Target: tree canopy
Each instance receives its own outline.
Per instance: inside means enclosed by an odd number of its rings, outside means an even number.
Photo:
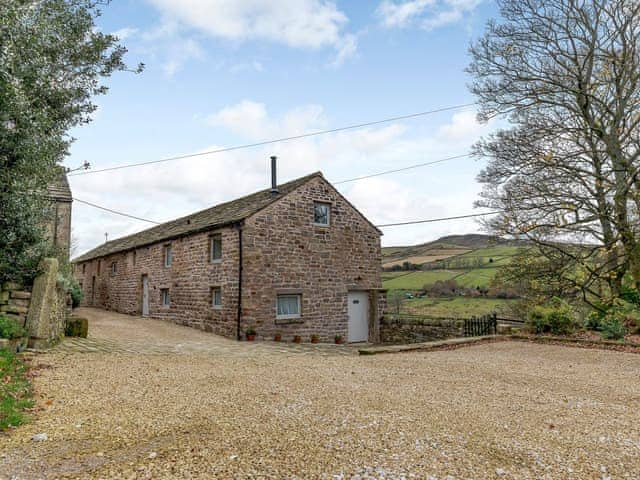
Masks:
[[[70,128],[89,122],[96,107],[92,100],[94,96],[106,93],[107,87],[101,82],[115,72],[127,69],[122,57],[126,51],[115,36],[102,33],[96,28],[95,20],[100,14],[99,7],[109,2],[89,0],[0,0],[0,281],[13,280],[21,281],[33,274],[35,268],[47,245],[44,237],[43,224],[48,215],[47,186],[59,172],[57,167],[64,158],[73,139],[69,134]]]
[[[584,297],[616,297],[627,277],[636,289],[640,287],[640,2],[627,0],[498,0],[502,20],[489,22],[484,36],[471,47],[472,61],[468,69],[474,78],[471,89],[481,104],[481,116],[486,118],[499,112],[508,114],[510,126],[477,143],[475,154],[489,160],[479,177],[483,190],[478,205],[502,211],[487,223],[495,233],[527,238],[538,246],[538,254],[549,262],[561,280],[581,291]]]

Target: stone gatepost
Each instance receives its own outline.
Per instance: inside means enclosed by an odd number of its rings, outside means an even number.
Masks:
[[[54,258],[46,258],[41,263],[40,268],[42,273],[35,279],[32,290],[29,308],[27,315],[26,326],[29,337],[28,348],[41,349],[51,347],[59,341],[64,334],[67,313],[66,298],[64,290],[58,283],[58,273],[59,267],[58,260]]]

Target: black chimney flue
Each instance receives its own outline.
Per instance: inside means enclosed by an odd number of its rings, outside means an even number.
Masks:
[[[276,167],[277,156],[272,156],[270,157],[271,161],[271,194],[275,196],[279,193],[277,185],[277,165]]]

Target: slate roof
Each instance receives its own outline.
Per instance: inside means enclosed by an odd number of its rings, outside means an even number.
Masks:
[[[261,210],[315,177],[322,177],[322,172],[317,172],[277,186],[280,194],[272,195],[270,188],[224,203],[206,209],[153,227],[134,234],[109,241],[82,255],[73,260],[74,263],[81,262],[123,251],[144,246],[189,234],[230,225],[238,222]]]

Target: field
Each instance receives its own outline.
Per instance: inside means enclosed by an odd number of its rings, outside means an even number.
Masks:
[[[509,300],[482,298],[456,297],[434,298],[423,297],[406,300],[403,305],[403,312],[436,317],[467,318],[488,314],[495,312],[500,313],[506,313],[510,302],[514,302],[514,300]]]
[[[420,266],[420,270],[383,272],[383,287],[391,292],[399,290],[408,293],[415,293],[428,284],[453,279],[461,286],[468,288],[488,288],[501,267],[508,264],[521,247],[521,245],[481,235],[447,237],[431,243],[407,247],[390,247],[383,249],[383,266],[401,265],[407,261]],[[407,312],[435,316],[468,317],[503,310],[508,306],[508,300],[457,296],[448,298],[421,298],[407,299],[403,304],[402,309]]]

